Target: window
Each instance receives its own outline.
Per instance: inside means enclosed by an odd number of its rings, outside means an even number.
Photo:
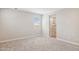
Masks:
[[[35,25],[37,26],[40,25],[41,21],[41,18],[37,16],[34,16],[32,20],[34,26]]]

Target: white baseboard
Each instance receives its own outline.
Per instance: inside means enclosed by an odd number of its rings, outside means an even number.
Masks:
[[[79,46],[79,43],[66,40],[58,38],[56,39],[59,40],[60,40],[64,42],[68,43]]]
[[[35,35],[26,36],[22,37],[16,38],[6,40],[0,41],[0,43],[8,42],[11,41],[23,39],[30,39],[35,37],[39,37],[40,35],[41,34],[37,34]]]

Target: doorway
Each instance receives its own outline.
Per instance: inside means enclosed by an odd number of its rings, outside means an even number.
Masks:
[[[50,16],[49,25],[49,36],[55,38],[56,38],[56,16]]]

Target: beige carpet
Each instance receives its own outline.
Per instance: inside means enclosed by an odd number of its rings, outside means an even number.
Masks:
[[[0,51],[78,51],[79,50],[79,46],[74,45],[67,43],[54,39],[47,38],[41,37],[34,37],[36,38],[25,39],[17,40],[3,43],[0,43]]]

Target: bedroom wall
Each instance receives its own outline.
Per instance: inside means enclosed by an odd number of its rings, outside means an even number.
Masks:
[[[42,18],[42,28],[43,36],[48,37],[49,37],[49,15],[43,15]]]
[[[4,8],[5,9],[0,9],[0,41],[10,40],[13,39],[23,37],[33,36],[37,36],[39,34],[40,36],[41,32],[41,29],[42,31],[41,26],[41,15],[28,12],[20,11],[12,9],[8,9]],[[40,19],[40,26],[36,28],[35,25],[34,25],[32,20],[34,17],[38,17],[36,18]]]
[[[56,15],[57,29],[57,37],[63,39],[63,40],[67,40],[73,42],[79,43],[79,8],[67,8],[65,9],[64,9],[60,11],[57,12]]]

